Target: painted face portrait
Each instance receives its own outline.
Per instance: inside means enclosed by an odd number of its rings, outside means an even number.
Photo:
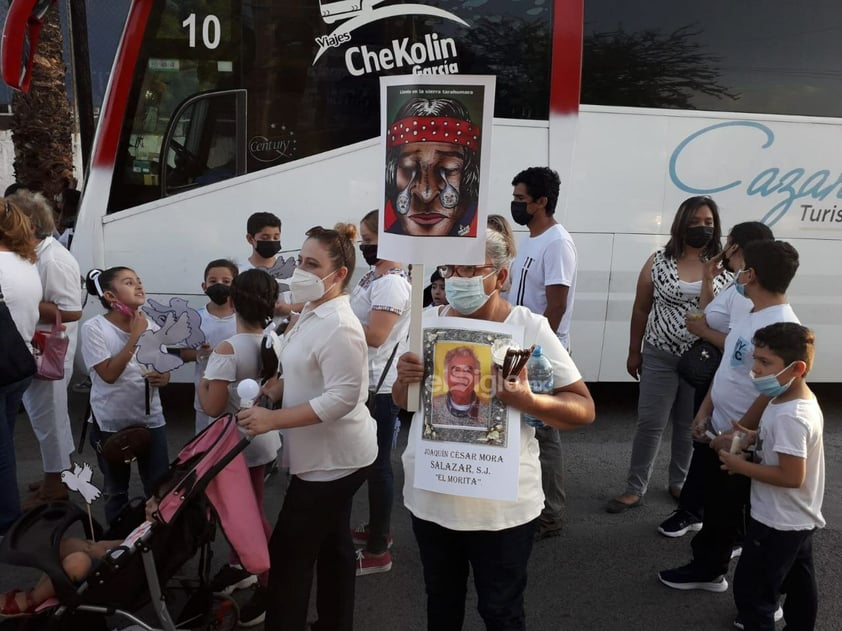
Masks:
[[[480,128],[472,123],[466,109],[458,100],[443,99],[412,99],[402,107],[388,131],[387,142],[386,188],[387,232],[415,236],[476,236],[476,209],[478,190]]]

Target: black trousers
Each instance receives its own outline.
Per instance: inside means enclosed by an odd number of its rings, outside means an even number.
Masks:
[[[270,556],[269,595],[265,631],[305,631],[314,567],[317,572],[317,595],[316,602],[318,618],[312,629],[322,631],[351,631],[353,627],[355,584],[355,552],[351,536],[350,518],[353,496],[365,480],[368,469],[362,469],[350,475],[330,482],[311,482],[292,476],[277,523],[269,543]]]
[[[728,569],[732,549],[736,542],[743,538],[750,496],[750,479],[740,475],[731,475],[720,468],[721,464],[716,450],[709,448],[699,452],[704,478],[704,515],[703,528],[692,539],[693,563],[701,573],[713,577],[725,574]]]
[[[412,523],[423,567],[427,599],[427,631],[460,631],[463,625],[469,568],[473,569],[473,576],[478,598],[478,609],[488,631],[525,631],[524,591],[527,583],[527,567],[534,540],[536,521],[498,531],[456,531],[413,516]]]
[[[778,604],[780,594],[785,592],[786,598],[783,605],[786,628],[790,631],[812,631],[815,626],[818,601],[812,550],[813,530],[787,531],[775,530],[751,518],[741,558],[735,572],[734,587],[734,598],[746,631],[774,631],[775,627],[773,616]]]

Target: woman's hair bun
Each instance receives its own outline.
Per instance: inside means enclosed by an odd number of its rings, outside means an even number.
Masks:
[[[357,240],[358,231],[356,225],[352,223],[348,223],[340,222],[335,225],[334,229],[342,236],[346,238],[353,243]]]

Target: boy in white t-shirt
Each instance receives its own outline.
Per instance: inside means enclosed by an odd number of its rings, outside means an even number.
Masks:
[[[210,300],[205,307],[199,310],[201,318],[201,329],[207,339],[198,349],[182,349],[181,356],[184,361],[196,361],[194,384],[196,391],[194,398],[195,420],[195,430],[197,434],[206,428],[213,419],[203,411],[198,398],[198,386],[201,375],[213,350],[218,344],[236,333],[236,325],[235,312],[230,300],[230,287],[234,278],[238,273],[238,267],[229,259],[217,259],[210,262],[205,268],[202,289]]]
[[[304,304],[292,304],[288,281],[296,266],[295,259],[291,256],[286,259],[279,254],[281,249],[281,219],[270,212],[257,212],[248,217],[246,240],[252,248],[252,254],[237,267],[240,272],[255,268],[264,270],[276,280],[279,286],[279,298],[275,306],[274,319],[279,331],[283,330],[293,312],[299,313]]]
[[[691,541],[693,560],[688,564],[659,572],[660,582],[674,589],[722,592],[729,588],[725,577],[734,550],[744,529],[750,492],[748,478],[729,475],[721,469],[717,450],[730,445],[731,423],[747,414],[758,397],[750,378],[754,334],[761,328],[779,322],[799,322],[787,299],[786,292],[799,266],[799,256],[794,247],[784,241],[752,241],[743,248],[743,268],[736,273],[734,280],[736,291],[752,300],[752,311],[732,323],[725,341],[722,360],[715,374],[712,384],[693,421],[692,429],[695,439],[705,441],[706,429],[720,435],[711,441],[711,446],[702,457],[704,516],[702,528]],[[763,405],[769,399],[760,399]]]
[[[776,323],[755,331],[752,382],[759,393],[772,398],[761,417],[758,433],[746,430],[756,443],[756,462],[748,462],[742,453],[732,454],[725,450],[718,452],[723,468],[730,472],[751,478],[751,515],[745,544],[735,575],[734,595],[739,612],[739,620],[746,630],[774,630],[774,616],[781,593],[786,593],[783,609],[788,628],[814,629],[817,610],[817,590],[813,565],[812,534],[826,524],[821,512],[824,487],[823,416],[815,396],[805,382],[814,356],[814,334],[808,329],[796,323]]]

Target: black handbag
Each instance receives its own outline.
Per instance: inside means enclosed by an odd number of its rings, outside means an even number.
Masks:
[[[35,360],[31,351],[19,332],[13,320],[9,309],[5,302],[1,286],[0,289],[0,348],[4,349],[0,358],[0,386],[5,386],[13,384],[35,375],[37,368]]]
[[[101,452],[104,458],[112,465],[128,464],[147,454],[151,447],[151,433],[147,426],[129,426],[113,434],[101,443]]]
[[[722,351],[710,342],[700,339],[681,355],[677,365],[677,371],[681,377],[696,389],[704,389],[709,386],[722,359]]]

